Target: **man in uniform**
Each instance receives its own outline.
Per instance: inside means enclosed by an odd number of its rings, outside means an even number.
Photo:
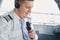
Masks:
[[[2,16],[0,16],[0,40],[38,40],[38,36],[37,36],[33,27],[31,23],[31,18],[26,16],[29,15],[31,13],[31,9],[33,5],[33,1],[35,0],[15,0],[15,6],[14,10],[13,10]]]

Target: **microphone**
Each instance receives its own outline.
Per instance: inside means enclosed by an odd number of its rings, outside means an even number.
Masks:
[[[26,22],[26,24],[28,32],[31,30],[31,23],[30,22]]]
[[[28,32],[31,33],[29,32],[31,29],[31,23],[30,22],[26,22]],[[29,38],[32,40],[33,40],[33,38]],[[32,32],[32,31],[31,30],[31,32]]]

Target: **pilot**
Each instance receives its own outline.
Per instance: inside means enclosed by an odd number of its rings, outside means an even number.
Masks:
[[[38,38],[37,34],[36,34],[32,24],[31,23],[31,18],[27,16],[31,13],[31,9],[33,6],[33,1],[35,0],[15,0],[15,8],[11,11],[9,12],[4,15],[0,16],[0,40],[38,40]],[[27,24],[27,22],[28,22],[28,23]]]

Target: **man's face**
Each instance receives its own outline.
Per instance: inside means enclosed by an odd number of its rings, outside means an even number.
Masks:
[[[27,17],[27,15],[31,13],[31,9],[33,5],[33,1],[26,1],[20,4],[19,12],[19,16],[23,18]]]

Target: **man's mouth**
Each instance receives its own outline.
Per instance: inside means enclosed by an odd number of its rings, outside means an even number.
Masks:
[[[28,14],[27,12],[26,14]]]
[[[29,14],[27,13],[26,13],[27,15]]]

